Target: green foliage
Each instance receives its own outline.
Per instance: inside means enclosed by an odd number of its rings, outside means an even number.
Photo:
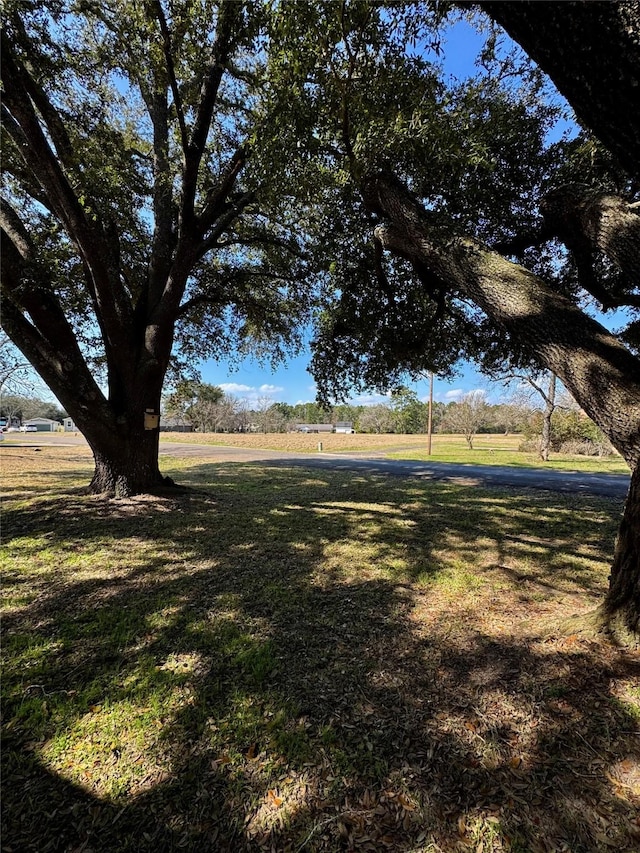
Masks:
[[[463,82],[450,82],[443,73],[436,46],[446,34],[448,10],[435,4],[404,4],[401,12],[366,3],[327,3],[312,7],[285,3],[276,23],[282,46],[269,65],[295,93],[300,118],[315,116],[312,134],[298,140],[307,157],[331,166],[333,188],[315,193],[317,225],[327,236],[331,255],[328,270],[333,294],[320,318],[312,345],[312,368],[323,402],[342,397],[346,388],[390,390],[429,368],[442,376],[450,375],[461,358],[479,358],[490,348],[510,353],[518,347],[457,293],[445,292],[436,281],[419,281],[407,264],[398,259],[377,263],[371,238],[373,224],[358,195],[361,176],[381,168],[392,169],[425,201],[434,225],[455,223],[457,227],[484,240],[497,241],[538,225],[536,208],[543,184],[547,181],[556,155],[546,144],[546,134],[561,112],[544,98],[541,75],[526,66],[521,84],[515,85],[514,63],[496,62],[482,74]],[[557,259],[553,250],[537,256],[537,268],[549,270]],[[335,195],[336,207],[325,205]]]
[[[268,75],[270,5],[262,3],[181,2],[140,5],[124,0],[106,5],[54,2],[38,5],[20,2],[8,3],[3,23],[13,62],[32,76],[32,96],[40,105],[45,135],[53,127],[53,156],[69,187],[63,206],[26,166],[8,120],[2,125],[6,200],[19,214],[37,255],[40,276],[64,311],[92,371],[117,379],[104,325],[114,309],[134,312],[140,329],[165,286],[177,274],[185,279],[179,305],[172,304],[173,369],[196,363],[205,356],[239,358],[249,352],[273,362],[301,345],[304,326],[316,301],[314,236],[304,199],[309,180],[293,139],[285,140],[277,129],[288,126],[292,102]],[[78,244],[79,215],[107,241],[109,258],[86,258],[87,247]],[[185,150],[193,153],[208,102],[202,93],[209,87],[214,105],[194,174],[185,171]],[[95,297],[93,276],[103,261],[125,290]],[[204,221],[212,209],[219,210],[208,226],[177,248],[194,217]],[[215,83],[215,69],[221,61],[223,69],[219,85]]]
[[[401,387],[393,392],[391,396],[391,405],[393,410],[395,426],[395,432],[409,434],[424,432],[427,416],[427,407],[419,401],[416,392],[411,389]]]
[[[554,446],[558,447],[565,442],[583,440],[596,442],[605,440],[601,430],[583,413],[575,411],[556,411],[552,419],[552,439]]]
[[[62,124],[55,152],[73,197],[69,207],[106,238],[111,251],[109,275],[122,284],[137,334],[172,285],[176,271],[185,278],[183,290],[170,305],[171,370],[178,375],[205,357],[239,359],[250,352],[271,363],[303,347],[308,322],[315,322],[311,364],[325,407],[355,389],[395,389],[427,369],[448,377],[461,359],[530,361],[532,356],[459,293],[418,275],[404,260],[378,258],[371,237],[376,220],[361,200],[362,177],[381,169],[393,171],[426,205],[434,230],[451,227],[493,244],[539,228],[538,201],[549,187],[575,176],[593,186],[627,189],[623,174],[587,135],[549,144],[549,133],[565,112],[549,100],[542,75],[520,53],[504,54],[490,33],[482,56],[483,70],[466,80],[453,80],[442,71],[441,43],[461,15],[448,3],[301,2],[265,3],[179,2],[138,5],[127,0],[107,4],[29,3],[15,0],[7,5],[5,30],[17,62],[27,67]],[[22,217],[52,291],[70,321],[91,369],[119,379],[103,322],[113,307],[96,297],[86,259],[69,223],[74,218],[43,197],[7,124],[2,128],[7,197]],[[517,256],[568,294],[577,292],[576,270],[556,244],[548,244]],[[199,129],[202,93],[211,82],[212,49],[225,54],[213,111],[202,137],[202,152],[192,176],[184,165]],[[179,243],[190,224],[217,203],[220,211],[206,228]],[[142,334],[137,359],[147,343]]]
[[[215,432],[219,429],[229,429],[234,427],[234,401],[226,396],[220,387],[194,380],[185,380],[178,383],[172,393],[168,395],[165,401],[164,409],[166,416],[175,420],[180,424],[187,424],[203,432]]]

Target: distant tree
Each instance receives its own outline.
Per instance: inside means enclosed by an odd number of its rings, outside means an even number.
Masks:
[[[575,405],[558,407],[554,413],[552,424],[552,448],[561,452],[578,453],[603,456],[613,453],[613,448],[600,428],[583,412]]]
[[[242,433],[245,433],[249,431],[250,424],[252,423],[252,413],[251,402],[246,398],[235,399],[234,409],[235,407],[235,422],[237,430]]]
[[[364,406],[359,420],[360,424],[360,428],[363,432],[380,434],[392,432],[395,424],[394,413],[390,406],[386,404],[381,403],[368,406]]]
[[[426,408],[419,400],[415,391],[407,388],[401,388],[394,391],[391,396],[391,406],[393,411],[395,432],[406,434],[414,434],[424,432],[426,423]]]
[[[17,419],[22,422],[37,417],[45,418],[61,422],[66,417],[66,413],[55,403],[32,396],[24,395],[7,394],[2,396],[0,403],[0,414],[11,419]]]
[[[496,407],[495,423],[500,425],[505,434],[515,433],[519,433],[523,432],[534,409],[531,400],[531,394],[518,383],[517,386],[512,388],[505,401]]]
[[[292,405],[282,402],[276,402],[272,404],[272,408],[280,414],[284,420],[288,423],[294,420],[295,414],[295,409]]]
[[[488,419],[488,407],[485,392],[481,390],[475,390],[464,395],[456,402],[449,405],[441,422],[441,430],[464,435],[468,448],[472,450],[475,436]]]
[[[178,383],[172,393],[167,396],[164,406],[165,412],[168,416],[175,418],[181,423],[187,423],[191,425],[197,430],[203,432],[217,431],[221,429],[228,429],[233,417],[234,401],[230,398],[226,398],[222,389],[217,386],[195,380],[187,380]]]
[[[299,403],[294,408],[294,412],[297,423],[330,423],[332,415],[330,407],[313,402]]]
[[[539,456],[544,462],[548,461],[552,445],[552,423],[553,415],[560,403],[557,392],[558,379],[554,371],[531,371],[527,372],[509,371],[502,374],[501,381],[508,383],[517,382],[527,387],[536,394],[543,404],[543,412],[539,450]],[[521,397],[527,397],[526,393],[521,389],[520,393]]]
[[[272,432],[279,433],[286,432],[288,425],[290,422],[283,411],[276,404],[272,404],[269,410],[269,431]]]
[[[234,430],[236,421],[235,398],[224,395],[221,399],[215,402],[205,400],[198,404],[195,410],[194,415],[199,431],[206,432],[222,432]]]
[[[350,422],[353,424],[353,428],[357,430],[359,429],[359,420],[363,407],[344,403],[334,405],[332,415],[332,422]]]
[[[0,329],[0,395],[28,395],[33,393],[40,383],[31,365],[4,332]]]
[[[256,402],[253,409],[258,427],[262,433],[266,433],[278,431],[275,427],[276,423],[279,425],[285,422],[284,416],[274,405],[273,398],[268,395],[261,395]]]

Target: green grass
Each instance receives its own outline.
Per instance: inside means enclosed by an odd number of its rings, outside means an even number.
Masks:
[[[391,458],[479,465],[491,465],[599,473],[616,473],[629,474],[629,468],[621,457],[617,455],[606,457],[591,457],[553,453],[547,462],[542,461],[537,455],[520,451],[513,444],[512,437],[493,436],[489,437],[481,436],[476,438],[473,450],[469,450],[462,439],[450,440],[448,436],[440,436],[438,442],[433,444],[433,451],[430,456],[425,449],[409,448],[387,454]]]
[[[109,501],[80,492],[89,468],[60,456],[21,459],[5,476],[2,651],[4,833],[8,848],[21,851],[53,849],[239,851],[437,850],[598,849],[604,836],[620,850],[633,850],[637,796],[625,760],[636,760],[639,696],[628,660],[607,646],[542,630],[543,622],[595,606],[603,595],[620,506],[604,499],[492,490],[372,476],[169,459],[167,473],[196,490],[178,495]]]
[[[323,452],[336,453],[371,453],[389,458],[482,465],[493,465],[599,473],[614,473],[629,474],[629,467],[618,454],[604,457],[563,454],[552,452],[547,462],[542,461],[537,454],[519,450],[524,438],[520,435],[480,434],[474,438],[473,449],[469,449],[462,435],[435,434],[432,438],[432,454],[427,454],[427,435],[380,435],[364,434],[348,435],[254,434],[178,434],[164,434],[163,441],[197,443],[215,446],[234,446],[252,449],[278,450],[317,454],[319,440],[323,445]]]

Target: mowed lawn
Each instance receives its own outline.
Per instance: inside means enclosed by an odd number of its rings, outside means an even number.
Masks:
[[[561,620],[596,607],[604,593],[621,505],[618,501],[538,492],[501,491],[366,475],[270,468],[265,464],[215,464],[202,459],[163,459],[165,470],[191,490],[157,497],[111,500],[86,494],[91,458],[83,447],[2,448],[3,851],[291,851],[477,851],[637,851],[640,847],[640,663],[637,654],[586,633],[569,633]]]
[[[324,453],[370,453],[396,458],[483,465],[503,465],[601,473],[629,473],[629,468],[619,455],[604,457],[552,453],[548,462],[542,462],[536,454],[518,450],[524,440],[521,435],[482,434],[475,437],[472,450],[468,448],[463,435],[432,435],[432,454],[427,453],[427,435],[361,434],[331,434],[273,433],[262,434],[162,433],[161,442],[193,443],[254,449],[267,449],[299,453],[317,453],[319,443]]]

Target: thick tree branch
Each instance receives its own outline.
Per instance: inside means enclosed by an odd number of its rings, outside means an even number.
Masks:
[[[34,257],[34,247],[27,230],[24,226],[18,215],[11,205],[3,198],[0,205],[0,227],[12,244],[24,264],[28,262]]]
[[[216,35],[208,68],[202,83],[196,116],[185,155],[185,162],[182,186],[181,221],[183,227],[188,231],[194,223],[195,210],[194,209],[198,174],[214,112],[218,93],[227,62],[232,52],[234,26],[242,12],[242,7],[240,3],[226,2],[219,6]]]
[[[626,305],[640,307],[640,294],[627,290],[609,290],[604,283],[599,281],[594,272],[593,261],[596,254],[600,253],[610,259],[632,285],[640,281],[640,218],[623,198],[610,193],[594,192],[591,188],[578,185],[562,186],[549,192],[541,202],[540,209],[545,221],[546,230],[561,240],[573,254],[579,271],[581,285],[600,301],[605,310]]]
[[[227,207],[225,211],[214,224],[212,229],[207,236],[201,243],[197,252],[197,259],[200,260],[212,249],[216,248],[219,238],[224,234],[227,229],[247,206],[253,202],[255,198],[255,192],[249,192],[244,194],[234,203]]]
[[[640,178],[640,134],[637,129],[640,112],[640,18],[637,13],[637,3],[629,0],[615,2],[568,0],[564,2],[520,0],[516,2],[500,2],[494,0],[477,3],[518,42],[532,59],[547,73],[575,111],[580,121],[593,132],[631,175]],[[462,2],[461,6],[466,7],[473,4]]]
[[[102,417],[108,420],[110,416],[106,401],[87,366],[74,333],[45,274],[33,256],[33,247],[20,226],[5,209],[3,214],[8,230],[3,225],[1,244],[3,261],[1,282],[3,297],[2,326],[13,342],[35,368],[63,404],[73,406],[79,397],[82,405],[89,416],[91,407],[103,406]]]
[[[208,231],[224,211],[227,200],[235,185],[237,178],[247,162],[247,151],[245,147],[241,147],[236,150],[221,179],[209,192],[202,210],[197,219],[198,230],[206,237]]]
[[[424,265],[451,288],[466,294],[496,322],[535,353],[544,365],[558,375],[579,404],[601,428],[633,468],[640,459],[640,361],[602,326],[590,318],[568,299],[552,290],[544,281],[519,265],[511,263],[475,240],[434,229],[420,203],[393,176],[379,174],[368,178],[362,190],[369,207],[385,218],[385,222],[376,228],[376,236],[389,251]]]
[[[183,152],[186,154],[188,147],[188,133],[185,120],[184,111],[176,77],[172,50],[171,37],[165,15],[159,0],[153,0],[152,5],[160,26],[163,42],[163,48],[168,76],[172,92],[181,137]]]
[[[67,171],[73,171],[79,174],[77,161],[74,155],[73,147],[65,125],[56,109],[54,108],[44,90],[31,74],[24,74],[20,75],[26,91],[40,114],[47,128],[48,133],[53,142],[58,156]],[[25,46],[29,45],[29,40],[22,21],[15,15],[12,19],[12,26],[17,33],[20,41]]]
[[[506,240],[500,241],[492,245],[492,249],[504,255],[517,255],[529,248],[536,248],[554,237],[554,235],[548,227],[542,226],[539,229],[516,235]]]
[[[153,170],[154,174],[153,195],[154,227],[150,260],[148,292],[141,294],[136,310],[145,320],[148,306],[156,304],[161,298],[170,269],[177,238],[174,218],[173,177],[169,156],[169,112],[166,91],[161,85],[157,85],[147,104],[153,130]]]
[[[3,105],[13,119],[6,126],[19,149],[28,167],[40,183],[49,200],[50,206],[78,248],[90,282],[99,317],[106,332],[107,342],[117,337],[123,326],[129,325],[132,319],[131,304],[120,279],[117,236],[108,227],[102,228],[99,222],[90,224],[84,211],[45,135],[31,100],[28,95],[30,74],[15,60],[7,36],[2,31],[2,75],[5,92]],[[124,354],[123,365],[127,363]]]

